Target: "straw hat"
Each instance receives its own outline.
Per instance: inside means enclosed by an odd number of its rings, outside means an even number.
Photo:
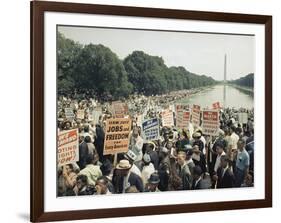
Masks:
[[[120,160],[116,167],[116,169],[121,169],[122,170],[123,169],[124,170],[132,168],[131,167],[131,165],[128,160]]]
[[[192,137],[195,138],[200,138],[201,137],[201,133],[200,132],[197,132],[193,133]]]
[[[149,144],[153,146],[153,152],[156,148],[156,144],[152,141],[150,141],[146,143]]]

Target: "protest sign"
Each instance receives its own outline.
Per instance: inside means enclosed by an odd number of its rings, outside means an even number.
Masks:
[[[221,109],[220,103],[218,102],[216,102],[212,104],[212,108],[216,110],[217,109]]]
[[[85,113],[83,109],[81,109],[77,111],[77,119],[84,119],[84,117]]]
[[[200,124],[200,115],[201,111],[200,110],[200,106],[198,105],[193,105],[192,112],[192,116],[191,121],[193,125],[198,127]]]
[[[162,118],[162,125],[165,126],[174,126],[174,122],[173,113],[171,110],[167,109],[163,110],[162,110],[161,114]]]
[[[187,110],[185,111],[189,110],[189,104],[177,104],[176,103],[175,108],[176,113],[178,110]]]
[[[72,108],[64,108],[65,114],[66,119],[71,120],[73,120],[75,117],[75,115]]]
[[[101,107],[97,107],[93,109],[92,113],[91,113],[89,118],[94,124],[98,124],[99,123],[99,119],[102,114],[102,109]]]
[[[119,101],[114,101],[116,102],[112,102],[111,108],[113,116],[116,118],[123,118],[127,113],[128,115],[128,105],[124,103]]]
[[[205,110],[201,113],[203,113],[202,118],[202,124],[203,134],[209,135],[212,136],[216,135],[217,132],[219,128],[219,112],[214,110]]]
[[[79,152],[78,129],[71,129],[73,130],[63,131],[59,132],[58,135],[57,154],[58,161],[58,165],[61,166],[70,163],[74,162],[79,161]]]
[[[179,128],[188,128],[190,119],[190,111],[183,110],[178,112],[177,111],[176,120],[176,126]]]
[[[158,140],[160,135],[159,130],[159,123],[157,118],[155,118],[147,120],[142,123],[142,130],[144,139],[148,141],[153,140]]]
[[[126,152],[128,151],[129,143],[129,137],[131,129],[131,120],[128,118],[113,118],[111,119],[107,119],[106,122],[106,128],[104,146],[104,155],[122,153],[122,152]]]
[[[240,112],[239,114],[238,112],[238,119],[239,123],[246,124],[248,121],[248,113],[244,112]]]
[[[190,106],[182,104],[178,104],[175,106],[176,110],[176,126],[179,128],[187,128],[189,124],[190,118],[190,113],[188,107]]]

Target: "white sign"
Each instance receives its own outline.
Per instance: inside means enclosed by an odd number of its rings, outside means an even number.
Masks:
[[[58,146],[57,151],[58,165],[61,166],[70,163],[79,161],[79,152],[78,129],[73,129],[71,130],[58,132]]]
[[[198,105],[193,105],[192,112],[192,116],[191,121],[193,125],[198,127],[200,124],[200,111],[201,113],[200,108],[200,106]]]
[[[83,109],[81,109],[77,111],[77,119],[84,119],[84,117],[85,113]]]
[[[162,119],[162,125],[165,126],[174,126],[174,122],[173,113],[171,110],[167,109],[165,111],[164,109],[161,113]]]
[[[65,114],[66,119],[73,120],[75,116],[75,115],[72,108],[64,108]]]
[[[203,134],[207,135],[214,136],[216,135],[219,128],[219,112],[214,110],[204,110],[202,113],[202,124]]]

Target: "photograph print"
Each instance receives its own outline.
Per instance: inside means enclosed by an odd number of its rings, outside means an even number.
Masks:
[[[254,187],[254,84],[255,62],[255,35],[135,29],[57,25],[57,193],[58,197],[89,195],[89,196],[137,193],[180,191],[187,193],[193,190],[220,190],[228,188],[240,189]]]

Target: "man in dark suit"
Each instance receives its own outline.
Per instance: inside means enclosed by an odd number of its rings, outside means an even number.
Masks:
[[[203,181],[202,176],[202,170],[200,166],[198,165],[196,165],[193,170],[193,179],[192,188],[190,189],[195,190],[200,189],[204,189],[202,183],[203,185],[202,179]]]
[[[113,175],[112,183],[113,183],[115,191],[115,193],[125,193],[128,188],[134,185],[139,192],[143,192],[144,190],[144,188],[142,180],[139,176],[132,172],[130,170],[132,166],[129,162],[128,160],[120,160],[115,169]]]
[[[217,188],[230,188],[234,187],[234,175],[231,169],[228,164],[228,159],[226,155],[222,155],[220,159],[221,159],[221,164],[217,171],[217,174],[213,176],[213,179],[217,180]]]

